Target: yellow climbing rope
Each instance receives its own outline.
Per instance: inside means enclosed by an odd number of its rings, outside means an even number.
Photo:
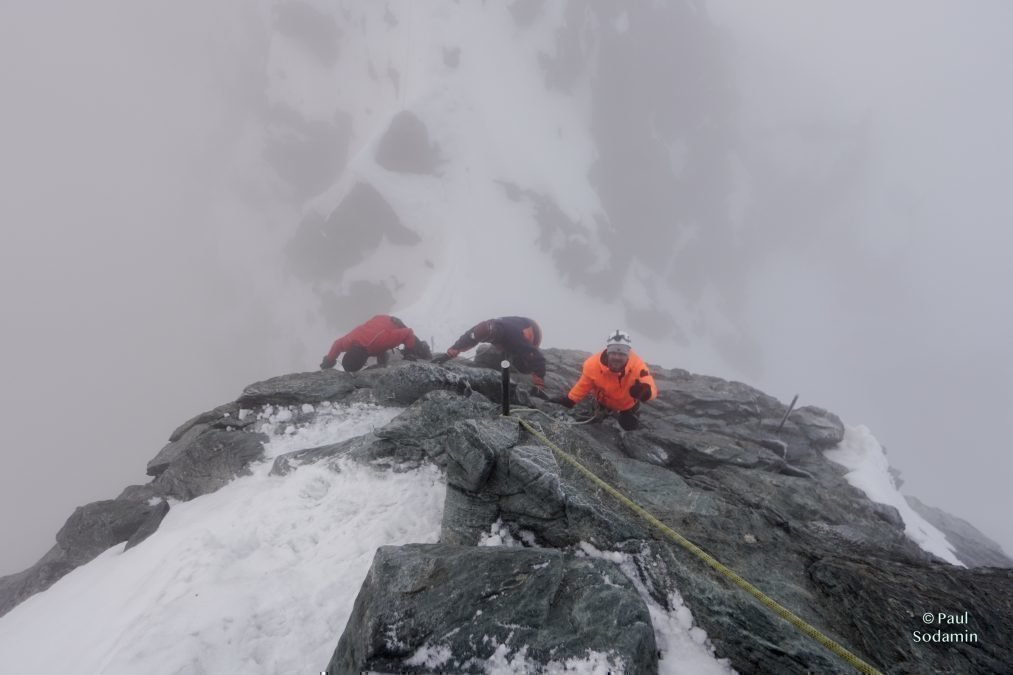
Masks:
[[[558,456],[576,469],[591,481],[614,497],[664,534],[741,588],[751,594],[762,604],[802,632],[818,642],[861,672],[870,675],[882,675],[882,673],[849,651],[844,647],[771,598],[706,552],[672,529],[582,465],[577,459],[560,448],[525,420],[517,418],[521,425],[555,452]]]

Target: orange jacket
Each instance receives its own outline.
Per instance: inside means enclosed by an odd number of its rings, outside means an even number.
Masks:
[[[652,399],[658,396],[657,387],[645,363],[635,352],[630,352],[628,362],[622,373],[616,373],[610,370],[607,365],[605,351],[599,353],[591,355],[584,362],[581,377],[568,394],[569,399],[578,404],[589,393],[593,391],[599,403],[610,410],[624,411],[633,407],[639,401],[629,395],[629,390],[637,380],[650,386]]]

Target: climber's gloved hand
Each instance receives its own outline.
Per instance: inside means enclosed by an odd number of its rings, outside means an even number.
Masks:
[[[332,358],[325,356],[322,360],[320,364],[320,369],[330,369],[334,368],[337,362],[337,358]]]
[[[651,387],[647,384],[641,382],[638,378],[629,389],[629,395],[633,398],[645,402],[651,398]]]
[[[568,397],[569,396],[564,395],[562,396],[550,399],[551,402],[561,405],[567,408],[572,408],[577,404]]]
[[[454,358],[459,354],[458,350],[452,348],[447,350],[447,352],[436,356],[431,361],[436,364],[443,364],[450,360]]]

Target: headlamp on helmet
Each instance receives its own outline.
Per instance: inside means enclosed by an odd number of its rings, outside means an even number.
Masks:
[[[629,334],[624,331],[618,329],[609,335],[606,341],[606,352],[615,353],[629,354],[631,350],[631,340]]]

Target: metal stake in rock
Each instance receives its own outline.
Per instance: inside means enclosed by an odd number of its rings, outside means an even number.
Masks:
[[[797,393],[793,398],[787,410],[781,420],[776,433],[780,433],[788,417],[792,411],[798,398]]]
[[[502,415],[506,416],[510,415],[509,393],[510,387],[510,362],[504,359],[501,363],[502,375]]]

